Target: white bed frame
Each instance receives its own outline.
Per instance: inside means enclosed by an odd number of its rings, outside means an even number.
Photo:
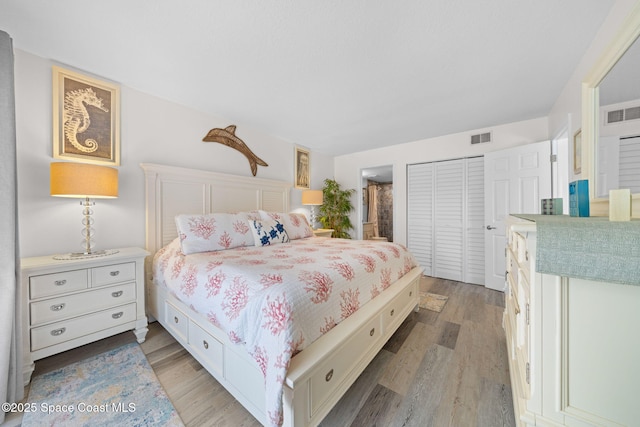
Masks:
[[[289,211],[289,196],[291,185],[285,182],[144,163],[146,190],[146,248],[151,254],[146,261],[146,295],[147,313],[161,323],[261,424],[266,424],[264,380],[260,371],[243,347],[232,343],[223,332],[154,283],[151,268],[153,254],[177,236],[174,219],[178,213],[201,213],[261,210],[284,212]],[[417,267],[294,357],[291,361],[284,385],[284,426],[316,426],[344,394],[419,302],[419,280],[423,269]]]

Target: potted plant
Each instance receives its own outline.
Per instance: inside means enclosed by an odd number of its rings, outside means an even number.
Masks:
[[[351,196],[355,193],[354,189],[345,190],[341,188],[339,183],[331,179],[325,179],[323,191],[323,204],[319,206],[320,216],[319,220],[324,228],[333,229],[332,237],[337,238],[346,238],[350,239],[351,237],[348,231],[353,229],[349,216],[350,212],[354,210],[353,204],[351,202]]]

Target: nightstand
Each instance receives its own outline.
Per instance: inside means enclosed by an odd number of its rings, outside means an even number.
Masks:
[[[315,236],[318,237],[331,237],[334,230],[332,229],[314,229],[313,231]]]
[[[148,331],[144,299],[144,261],[149,252],[139,248],[123,248],[110,255],[82,259],[58,260],[51,256],[46,256],[21,259],[21,277],[23,332],[23,377],[25,385],[29,382],[37,360],[132,329],[139,343],[143,342]]]

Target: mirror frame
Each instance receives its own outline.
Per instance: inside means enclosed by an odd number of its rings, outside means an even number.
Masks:
[[[626,19],[610,44],[582,82],[582,174],[581,179],[587,179],[591,182],[589,186],[590,210],[590,216],[609,216],[609,200],[605,198],[595,198],[595,180],[596,174],[595,167],[596,139],[599,132],[599,91],[598,86],[613,67],[640,35],[640,4],[636,4],[630,14]],[[632,210],[634,217],[640,217],[640,193],[633,193]]]

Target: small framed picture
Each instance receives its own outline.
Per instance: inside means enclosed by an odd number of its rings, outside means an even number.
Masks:
[[[580,129],[574,134],[573,141],[573,151],[574,155],[573,158],[574,170],[574,174],[576,175],[581,173],[582,154],[581,129]]]
[[[111,166],[119,166],[120,162],[119,93],[119,85],[103,81],[68,70],[54,66],[53,71],[53,158],[74,160]]]
[[[310,189],[310,158],[309,151],[296,147],[295,150],[295,188],[304,189]]]

